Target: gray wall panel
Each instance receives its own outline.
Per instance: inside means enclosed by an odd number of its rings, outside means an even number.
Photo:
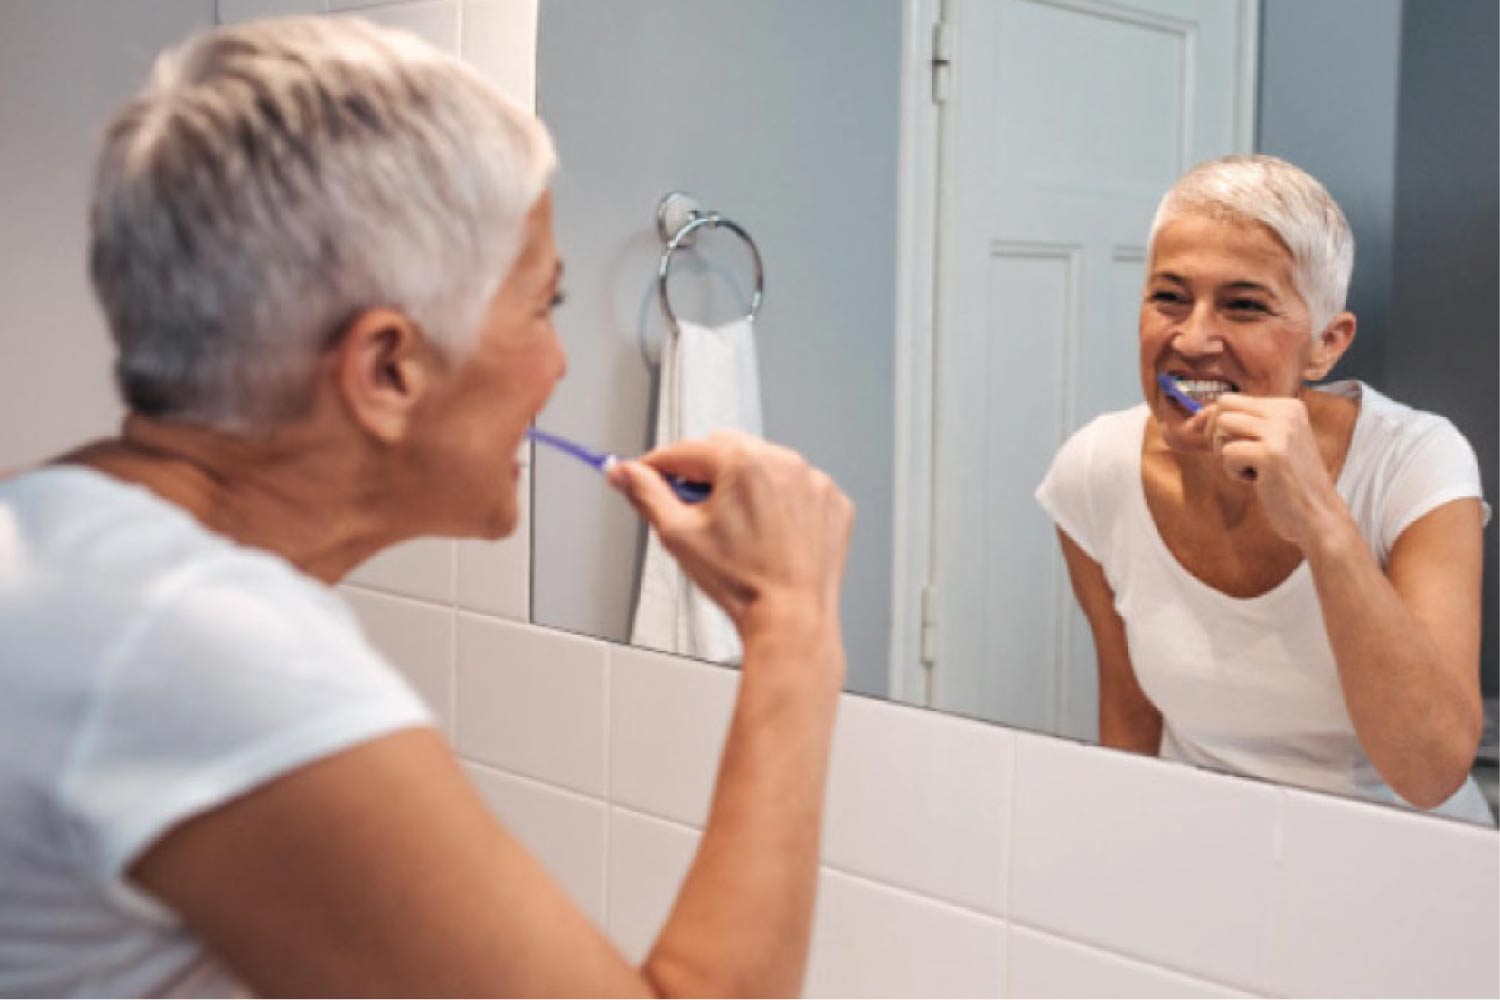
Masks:
[[[1497,393],[1500,341],[1497,334],[1500,210],[1500,96],[1498,92],[1497,36],[1500,32],[1500,7],[1491,0],[1446,0],[1406,3],[1403,35],[1392,325],[1386,348],[1387,386],[1397,399],[1450,417],[1478,452],[1487,499],[1497,505],[1497,455],[1500,451],[1500,397]],[[1486,532],[1485,636],[1482,659],[1486,692],[1495,694],[1497,685],[1497,524],[1492,520]]]
[[[569,354],[570,372],[541,418],[542,426],[621,453],[637,453],[649,438],[654,373],[640,355],[641,335],[660,336],[662,324],[653,289],[659,247],[653,227],[654,205],[670,189],[689,190],[751,231],[766,261],[767,297],[757,330],[767,437],[800,450],[835,477],[859,508],[843,608],[853,691],[885,693],[890,591],[893,448],[895,220],[901,10],[899,1],[706,0],[541,0],[538,45],[538,110],[556,136],[562,165],[556,184],[556,220],[570,300],[557,319]],[[643,534],[632,511],[582,469],[543,453],[536,468],[533,620],[618,641],[627,637]],[[748,283],[748,264],[732,236],[712,234],[704,243],[705,267],[674,267],[673,303],[680,316],[713,320],[734,315]]]
[[[1261,64],[1257,150],[1283,157],[1309,171],[1323,183],[1345,211],[1356,239],[1356,260],[1348,304],[1360,320],[1355,343],[1332,375],[1336,378],[1359,378],[1378,386],[1384,380],[1384,344],[1390,325],[1401,0],[1265,0],[1262,10]],[[1330,39],[1338,39],[1331,53]]]

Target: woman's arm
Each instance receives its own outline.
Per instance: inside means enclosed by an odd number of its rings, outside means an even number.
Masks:
[[[1090,625],[1095,645],[1099,679],[1099,738],[1102,745],[1152,755],[1159,754],[1162,731],[1162,716],[1140,687],[1129,657],[1124,624],[1114,607],[1114,596],[1100,566],[1059,528],[1058,536],[1069,572],[1074,594]]]
[[[1406,800],[1422,808],[1434,808],[1455,793],[1467,777],[1482,734],[1483,714],[1478,665],[1481,630],[1482,514],[1479,500],[1467,499],[1447,503],[1414,522],[1397,538],[1384,574],[1346,509],[1318,531],[1305,551],[1317,590],[1325,626],[1337,662],[1344,696],[1358,739],[1383,779]]]
[[[254,990],[268,995],[795,995],[801,989],[816,878],[821,811],[832,725],[845,667],[836,609],[853,508],[829,480],[786,451],[735,438],[647,456],[664,467],[714,483],[714,498],[697,510],[677,503],[656,474],[630,462],[612,478],[656,524],[666,544],[713,596],[722,597],[745,642],[740,687],[706,830],[672,913],[645,965],[634,969],[514,838],[493,820],[440,735],[427,730],[402,731],[312,763],[174,828],[132,866],[131,876],[172,908]]]
[[[1318,450],[1305,405],[1300,400],[1258,398],[1228,395],[1200,414],[1216,452],[1230,476],[1254,469],[1256,494],[1275,530],[1302,550],[1311,571],[1345,699],[1357,738],[1383,779],[1404,799],[1422,808],[1434,808],[1453,794],[1467,777],[1482,731],[1482,701],[1477,667],[1481,628],[1482,514],[1478,499],[1455,500],[1431,511],[1406,528],[1394,544],[1384,572],[1342,500]]]

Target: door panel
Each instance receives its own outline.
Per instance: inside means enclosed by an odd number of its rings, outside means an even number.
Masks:
[[[1160,196],[1191,163],[1233,151],[1245,128],[1243,4],[1214,0],[1134,0],[1128,3],[1045,0],[950,0],[944,15],[954,35],[951,93],[943,109],[935,403],[936,468],[933,576],[938,635],[931,701],[935,707],[1015,725],[1085,737],[1095,735],[1095,669],[1089,632],[1075,607],[1050,522],[1032,496],[1061,441],[1092,416],[1139,402],[1135,325],[1149,223]]]

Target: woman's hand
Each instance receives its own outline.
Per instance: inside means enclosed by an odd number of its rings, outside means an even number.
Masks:
[[[1306,552],[1331,516],[1339,516],[1344,509],[1312,429],[1304,401],[1294,398],[1271,398],[1227,393],[1194,417],[1188,428],[1201,430],[1228,475],[1251,482],[1276,532]]]
[[[787,615],[816,616],[822,624],[837,622],[838,601],[853,518],[853,505],[826,474],[813,468],[797,453],[737,432],[718,432],[703,440],[687,441],[656,450],[635,461],[621,461],[608,476],[658,532],[663,543],[695,584],[726,611],[744,639],[769,617],[785,628]],[[699,504],[683,504],[660,477],[662,472],[713,485],[711,499]]]

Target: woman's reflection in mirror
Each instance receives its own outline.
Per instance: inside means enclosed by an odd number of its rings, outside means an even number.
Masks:
[[[1260,155],[1225,157],[1193,168],[1163,197],[1153,222],[1139,320],[1139,373],[1144,403],[1093,420],[1063,445],[1036,494],[1055,522],[1075,594],[1092,629],[1098,662],[1102,743],[1234,773],[1426,809],[1488,825],[1494,821],[1469,771],[1482,730],[1480,667],[1482,527],[1488,515],[1473,449],[1446,418],[1410,408],[1355,380],[1321,384],[1354,339],[1357,319],[1344,308],[1355,248],[1344,214],[1317,179],[1283,160]],[[1193,413],[1160,385],[1162,375],[1202,406]]]

